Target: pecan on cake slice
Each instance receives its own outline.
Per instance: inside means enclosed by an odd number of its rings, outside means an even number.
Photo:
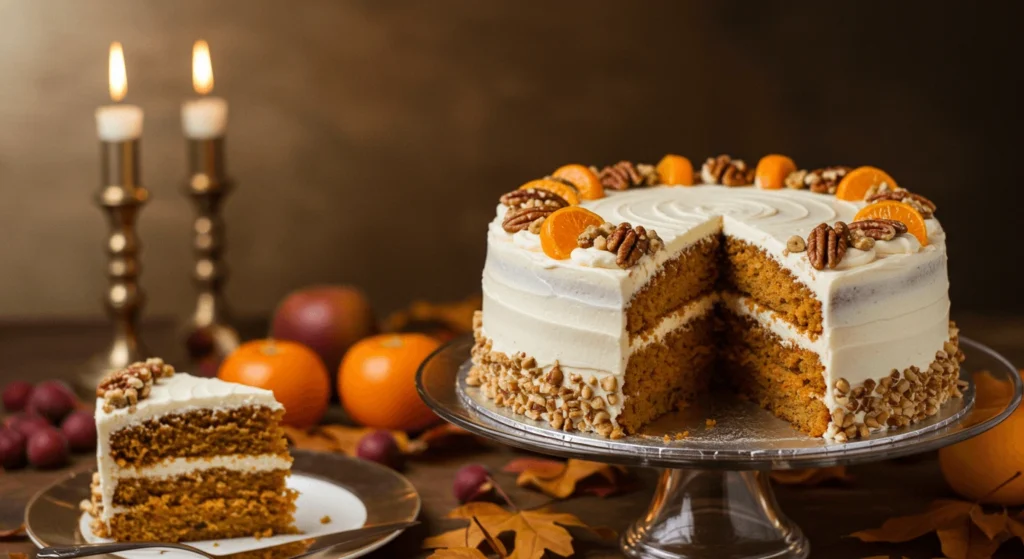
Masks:
[[[124,368],[110,372],[102,379],[97,388],[96,395],[104,400],[103,411],[109,413],[115,409],[128,408],[132,412],[139,401],[148,397],[155,381],[164,378],[168,378],[174,374],[174,368],[159,358],[151,358],[143,362],[136,362]]]

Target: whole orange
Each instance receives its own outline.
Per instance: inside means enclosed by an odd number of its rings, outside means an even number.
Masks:
[[[338,371],[339,400],[352,420],[369,427],[398,430],[415,431],[428,427],[439,419],[419,397],[415,384],[415,375],[423,360],[440,345],[439,341],[422,334],[405,333],[378,335],[363,339],[351,347],[344,357]]]
[[[940,468],[947,482],[955,492],[971,500],[980,500],[984,503],[1012,506],[1024,505],[1024,476],[1015,479],[995,492],[992,491],[1015,474],[1024,470],[1024,412],[1024,407],[1018,407],[1007,419],[993,428],[975,437],[939,450]],[[999,401],[1008,401],[1011,393],[1008,382],[995,380],[983,373],[975,376],[976,399],[975,410],[1002,409]]]
[[[318,355],[307,347],[298,343],[281,340],[254,340],[241,345],[225,359],[217,374],[221,380],[272,390],[276,399],[286,408],[283,424],[303,428],[313,426],[320,422],[326,411],[330,396],[330,380],[328,372]]]

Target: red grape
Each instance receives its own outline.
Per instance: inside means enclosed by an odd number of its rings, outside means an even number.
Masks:
[[[378,430],[362,437],[358,444],[356,452],[358,457],[384,465],[394,469],[400,469],[404,463],[404,456],[390,432],[383,430]]]
[[[24,410],[28,403],[33,390],[32,384],[25,381],[14,381],[5,386],[2,393],[2,400],[4,409],[9,413],[18,412]]]
[[[27,438],[40,429],[45,428],[50,426],[46,419],[36,415],[25,413],[18,413],[7,417],[4,421],[4,427],[11,430],[17,431]]]
[[[4,469],[15,469],[23,467],[26,462],[26,440],[24,435],[17,431],[6,429],[0,430],[0,466]]]
[[[28,438],[27,450],[29,462],[37,468],[54,468],[62,466],[67,462],[69,455],[68,443],[60,431],[52,427],[48,427],[37,431]]]
[[[459,469],[456,473],[453,485],[453,494],[460,503],[464,503],[472,500],[479,496],[484,485],[491,480],[490,472],[483,466],[479,464],[469,464]]]
[[[95,449],[97,440],[97,432],[93,415],[84,411],[77,411],[70,414],[63,422],[61,426],[61,431],[68,441],[72,451],[77,452],[89,451]]]
[[[76,399],[72,391],[63,383],[59,381],[45,381],[36,386],[30,397],[28,406],[30,410],[47,419],[51,424],[56,425],[75,408]]]

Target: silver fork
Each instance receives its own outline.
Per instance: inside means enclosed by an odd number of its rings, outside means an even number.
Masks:
[[[36,559],[72,559],[104,554],[115,554],[132,550],[156,548],[184,551],[210,559],[220,559],[223,555],[215,555],[187,544],[164,542],[116,542],[112,543],[82,544],[73,546],[51,547],[41,548],[36,555]],[[316,536],[318,540],[330,537],[330,541],[318,546],[314,545],[304,552],[290,558],[296,559],[359,540],[382,536],[393,531],[400,530],[419,524],[417,521],[378,524]]]

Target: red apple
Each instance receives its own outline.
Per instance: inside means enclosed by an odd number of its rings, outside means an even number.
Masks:
[[[296,341],[314,350],[324,362],[329,371],[337,370],[343,356],[352,344],[377,332],[377,325],[368,299],[359,289],[349,286],[315,286],[291,293],[277,307],[272,321],[271,336],[277,339]]]

